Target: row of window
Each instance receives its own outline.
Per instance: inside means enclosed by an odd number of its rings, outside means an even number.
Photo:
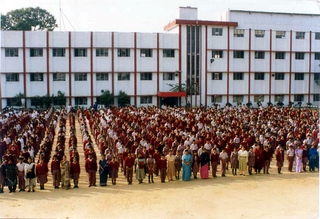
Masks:
[[[19,73],[7,73],[6,76],[6,81],[9,82],[15,82],[19,81]],[[66,77],[67,73],[52,73],[52,77],[53,81],[66,81]],[[31,73],[30,76],[30,81],[43,81],[44,73]],[[105,81],[109,80],[109,73],[96,73],[96,81]],[[74,76],[74,80],[77,81],[87,81],[87,73],[75,73]],[[117,73],[118,77],[118,81],[121,81],[130,80],[130,73]],[[152,80],[152,75],[154,75],[150,72],[142,72],[144,73],[140,73],[140,80]],[[162,74],[163,76],[163,80],[175,80],[175,73],[166,72]]]
[[[234,29],[233,34],[234,37],[244,37],[245,31],[244,29]],[[223,34],[223,28],[212,28],[212,35],[215,36],[222,36]],[[254,30],[255,37],[258,38],[264,38],[265,36],[265,30]],[[275,37],[279,39],[282,39],[286,37],[286,31],[276,31]],[[295,39],[305,39],[305,32],[295,32]],[[320,40],[320,32],[316,32],[315,34],[315,38],[316,40]]]
[[[18,48],[5,48],[5,57],[17,57],[19,56],[19,52]],[[74,57],[87,57],[88,53],[87,48],[74,48]],[[64,48],[53,48],[52,51],[52,56],[55,57],[65,57],[66,49]],[[30,48],[30,57],[43,57],[43,48]],[[95,51],[96,57],[107,57],[109,52],[109,48],[96,48]],[[118,48],[117,53],[118,57],[130,57],[130,49],[128,48]],[[153,50],[151,49],[140,49],[140,57],[153,57]],[[163,57],[172,58],[176,57],[175,56],[175,50],[173,49],[163,49]]]
[[[233,95],[232,102],[235,103],[241,102],[242,104],[244,101],[244,95]],[[211,102],[214,103],[222,103],[222,95],[215,95],[211,96]],[[274,101],[275,103],[280,102],[284,102],[285,95],[275,95],[274,97]],[[301,94],[297,94],[295,95],[294,96],[294,101],[297,102],[299,101],[304,102],[304,96],[306,95]],[[254,98],[254,102],[264,102],[264,95],[255,95]],[[313,94],[313,101],[320,101],[320,94]]]
[[[212,58],[217,58],[215,59],[223,58],[224,56],[224,51],[222,50],[212,50]],[[239,58],[243,59],[245,54],[245,51],[240,51],[236,50],[238,51],[233,51],[233,58]],[[255,51],[254,54],[254,58],[257,59],[265,59],[265,52],[263,51]],[[275,59],[285,59],[286,55],[286,52],[282,52],[274,52],[274,55]],[[305,56],[305,52],[295,52],[295,59],[298,60],[304,60]],[[318,52],[316,52],[314,58],[316,60],[320,60],[320,53]]]
[[[6,73],[6,82],[15,82],[19,81],[19,73]],[[67,73],[53,73],[52,76],[53,81],[66,81],[66,77]],[[44,73],[30,73],[30,81],[43,81]],[[109,81],[109,73],[103,72],[105,73],[96,73],[96,81]],[[74,73],[74,81],[87,81],[87,73]],[[123,81],[130,80],[130,73],[117,73],[118,77],[118,81]],[[140,74],[140,80],[152,80],[152,72],[145,72]],[[244,80],[244,72],[233,72],[233,80]],[[213,72],[212,75],[212,80],[223,80],[223,72]],[[175,73],[163,73],[163,80],[175,80]],[[261,72],[254,73],[254,80],[265,80],[265,73]],[[277,80],[285,80],[285,73],[273,73],[272,76]],[[294,73],[294,80],[304,80],[305,73]],[[320,73],[314,73],[314,81],[320,81]]]
[[[237,72],[233,73],[233,80],[244,80],[244,73],[240,72]],[[255,73],[254,74],[254,80],[264,80],[265,78],[265,73],[261,72],[257,72]],[[272,73],[272,77],[276,78],[274,79],[277,80],[285,80],[285,73]],[[212,73],[212,80],[222,80],[223,78],[223,73],[221,72],[217,72],[219,73]],[[305,73],[294,73],[294,80],[304,80],[304,77]],[[316,81],[320,80],[320,73],[315,73],[314,76],[314,80]]]

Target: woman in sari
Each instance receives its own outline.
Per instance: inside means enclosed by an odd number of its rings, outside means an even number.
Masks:
[[[108,169],[108,162],[105,158],[105,155],[103,154],[102,153],[101,158],[99,162],[99,170],[100,182],[100,186],[107,186]]]
[[[70,164],[68,160],[67,159],[66,155],[63,155],[63,157],[60,163],[61,175],[61,180],[62,188],[65,188],[66,190],[70,189]]]
[[[186,150],[185,149],[184,154],[182,157],[182,170],[183,168],[182,175],[182,180],[185,181],[189,181],[191,176],[191,172],[192,158],[191,154],[188,153],[188,150]]]
[[[200,175],[202,179],[207,179],[209,176],[209,172],[208,174],[209,168],[210,157],[209,155],[206,148],[203,148],[203,152],[200,156],[201,167],[200,168]]]

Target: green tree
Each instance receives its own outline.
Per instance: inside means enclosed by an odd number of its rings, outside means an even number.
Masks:
[[[43,104],[45,108],[49,108],[52,104],[53,97],[47,94],[47,95],[42,96],[42,98]]]
[[[65,105],[66,103],[66,97],[64,92],[59,91],[58,90],[57,95],[58,96],[54,97],[54,105],[59,105],[61,107]]]
[[[100,98],[100,102],[99,100],[100,104],[102,104],[106,106],[104,107],[108,107],[114,103],[114,96],[109,90],[106,90],[101,94]]]
[[[45,30],[52,31],[57,27],[56,20],[53,15],[44,9],[39,8],[41,7],[38,7],[34,8],[30,7],[28,8],[24,8],[13,10],[9,12],[5,15],[1,15],[1,30],[26,30],[28,31],[33,29],[36,30]]]
[[[118,105],[122,107],[123,105],[123,107],[129,105],[130,103],[130,98],[124,91],[120,90],[118,96]]]
[[[24,96],[25,95],[20,92],[14,96],[13,100],[11,105],[14,106],[22,106],[22,104],[21,99],[26,97]]]
[[[41,96],[37,95],[38,96],[31,97],[31,101],[32,105],[34,105],[36,108],[41,107],[42,107],[43,103],[43,98]]]

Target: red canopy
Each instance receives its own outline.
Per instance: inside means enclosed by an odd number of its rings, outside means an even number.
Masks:
[[[157,92],[157,96],[162,97],[184,97],[186,96],[186,92]]]

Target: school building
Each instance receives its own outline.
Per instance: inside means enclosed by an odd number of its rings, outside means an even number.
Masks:
[[[207,20],[199,20],[197,7],[179,7],[178,18],[164,26],[164,33],[116,32],[6,31],[1,31],[1,69],[0,108],[10,105],[15,95],[22,93],[26,98],[26,107],[33,107],[31,96],[56,95],[58,91],[64,92],[67,99],[67,104],[88,107],[99,101],[99,96],[108,89],[115,97],[115,102],[117,106],[117,96],[121,90],[130,95],[130,104],[138,106],[160,105],[164,104],[185,106],[187,104],[194,106],[219,104],[223,107],[227,102],[235,105],[239,102],[243,104],[250,102],[255,106],[260,101],[265,107],[269,101],[274,104],[282,101],[286,106],[289,102],[320,105],[320,14],[228,10],[219,21]]]

